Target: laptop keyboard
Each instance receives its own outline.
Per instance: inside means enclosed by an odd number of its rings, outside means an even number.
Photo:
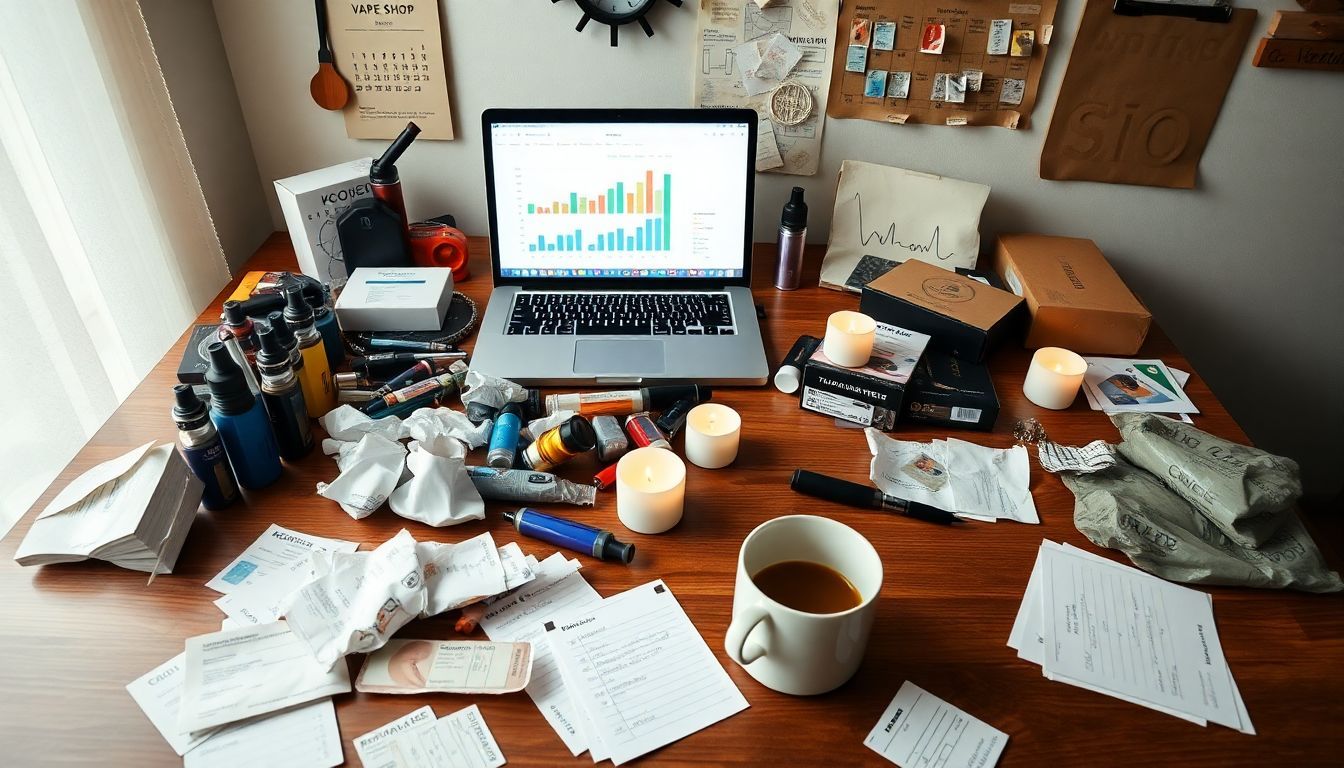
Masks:
[[[524,292],[516,295],[506,331],[507,335],[734,335],[735,331],[728,293],[717,292],[693,293],[558,293]]]

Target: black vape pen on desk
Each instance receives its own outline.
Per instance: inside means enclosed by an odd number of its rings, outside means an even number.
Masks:
[[[959,518],[951,513],[922,503],[909,501],[885,494],[881,490],[860,484],[802,469],[796,469],[789,484],[793,490],[811,496],[855,507],[883,510],[933,523],[948,525],[958,522]]]

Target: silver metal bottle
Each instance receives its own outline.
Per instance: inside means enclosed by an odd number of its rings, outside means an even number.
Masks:
[[[804,190],[800,187],[793,187],[790,199],[783,209],[778,242],[778,259],[774,284],[777,289],[783,291],[795,290],[799,287],[803,265],[807,226],[807,206],[804,200]]]

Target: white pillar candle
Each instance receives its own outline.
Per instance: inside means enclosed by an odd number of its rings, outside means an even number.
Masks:
[[[736,411],[724,405],[716,403],[704,403],[693,408],[687,416],[685,438],[685,453],[688,460],[699,467],[710,469],[722,468],[732,463],[737,456],[740,439],[741,417]]]
[[[875,337],[876,323],[871,317],[855,311],[839,311],[829,315],[823,346],[824,355],[839,366],[854,368],[864,366],[870,357]]]
[[[1072,404],[1083,381],[1087,365],[1085,360],[1074,352],[1056,347],[1045,347],[1036,351],[1031,361],[1023,386],[1023,392],[1030,401],[1041,407],[1057,410],[1066,409]]]
[[[670,450],[658,447],[642,447],[629,452],[618,461],[616,475],[617,512],[619,520],[629,529],[637,533],[650,534],[662,533],[675,526],[682,517],[684,503],[686,468],[682,460]]]

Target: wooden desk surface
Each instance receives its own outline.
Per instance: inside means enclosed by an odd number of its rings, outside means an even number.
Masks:
[[[861,431],[836,428],[828,418],[799,410],[796,399],[769,388],[718,390],[714,399],[738,410],[745,420],[742,450],[733,467],[709,472],[688,464],[686,515],[680,526],[658,537],[628,533],[616,520],[613,493],[601,493],[596,509],[565,507],[562,512],[617,531],[640,551],[632,566],[585,561],[583,576],[604,596],[663,577],[751,705],[750,709],[647,756],[648,764],[849,765],[881,762],[861,742],[903,681],[910,680],[1010,735],[1001,765],[1338,765],[1344,750],[1344,612],[1339,598],[1284,591],[1212,588],[1220,638],[1259,736],[1247,736],[1219,726],[1201,727],[1147,709],[1043,678],[1039,668],[1017,658],[1005,643],[1042,537],[1097,551],[1072,525],[1073,495],[1032,461],[1032,488],[1043,524],[968,524],[952,530],[795,496],[786,485],[794,467],[808,467],[856,480],[866,479],[868,457]],[[0,762],[9,765],[88,762],[140,766],[177,764],[178,759],[123,689],[127,683],[181,651],[185,637],[217,631],[222,617],[204,583],[273,523],[317,535],[357,540],[371,548],[405,527],[421,540],[457,541],[486,531],[542,557],[553,551],[540,542],[519,538],[497,515],[510,504],[489,503],[487,519],[440,531],[396,516],[386,508],[359,522],[313,492],[315,483],[336,476],[335,462],[315,451],[268,490],[251,493],[248,504],[198,517],[173,573],[146,587],[144,575],[96,562],[21,569],[11,558],[33,515],[32,510],[0,545],[0,643]],[[864,533],[883,556],[887,575],[864,665],[849,683],[822,697],[796,698],[768,691],[728,659],[721,646],[729,618],[736,553],[745,534],[765,519],[797,512],[830,515]],[[511,766],[589,765],[587,756],[572,759],[526,695],[398,697],[351,693],[335,697],[347,764],[358,764],[351,739],[427,703],[441,716],[477,702]],[[34,506],[39,509],[76,474],[150,439],[174,440],[169,408],[185,334]],[[1066,412],[1034,408],[1020,393],[1029,353],[1005,348],[990,361],[1003,408],[994,432],[955,435],[997,447],[1011,447],[1014,421],[1036,415],[1054,439],[1070,445],[1117,436],[1112,425],[1080,400]],[[769,267],[757,269],[756,300],[765,306],[764,336],[772,367],[801,333],[821,334],[828,312],[857,305],[856,297],[812,287],[785,294],[770,287]],[[1203,412],[1196,426],[1241,442],[1246,437],[1196,373],[1186,389]],[[248,269],[294,268],[289,239],[279,232],[261,248]],[[491,290],[485,241],[473,239],[475,275],[460,288],[482,303]],[[1156,330],[1141,354],[1191,371],[1184,357]],[[409,624],[401,637],[454,637],[450,619],[442,617]],[[581,459],[560,473],[579,482],[592,477],[593,462]],[[947,433],[901,427],[898,437],[924,441]],[[820,252],[813,248],[804,285],[815,285]],[[203,314],[201,323],[217,318],[225,291]],[[770,246],[760,246],[756,264],[769,265]]]

